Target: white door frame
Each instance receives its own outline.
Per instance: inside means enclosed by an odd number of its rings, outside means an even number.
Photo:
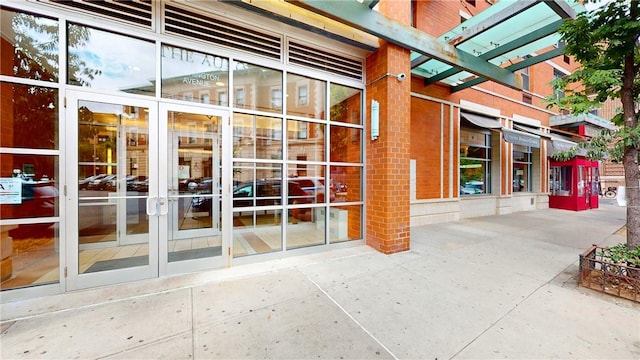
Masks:
[[[67,192],[65,196],[66,208],[66,242],[65,246],[67,275],[66,282],[67,291],[156,277],[158,276],[158,216],[152,216],[163,210],[162,203],[159,193],[159,183],[157,175],[152,175],[158,173],[158,128],[154,120],[158,118],[157,107],[157,102],[124,96],[117,96],[67,90],[66,95],[67,105],[65,110],[67,131],[65,147],[66,151],[67,175]],[[145,201],[149,218],[148,248],[149,260],[147,265],[89,273],[79,273],[79,257],[80,253],[79,238],[79,225],[78,218],[79,214],[78,167],[78,115],[78,101],[86,101],[109,104],[135,106],[148,109],[148,133],[149,191]],[[119,200],[120,196],[116,196],[114,200]]]

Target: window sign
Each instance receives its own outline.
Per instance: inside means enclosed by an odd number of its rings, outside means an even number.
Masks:
[[[198,101],[209,104],[213,100],[215,105],[228,106],[228,97],[219,97],[215,94],[227,93],[229,80],[229,62],[227,58],[164,44],[162,44],[162,97],[189,101],[193,101],[193,96],[184,96],[185,93],[199,93]]]
[[[12,178],[0,178],[0,204],[21,204],[22,200],[22,178],[10,177]]]

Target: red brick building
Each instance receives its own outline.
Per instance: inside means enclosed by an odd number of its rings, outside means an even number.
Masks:
[[[577,65],[564,55],[555,33],[560,23],[583,9],[576,2],[404,1],[279,2],[138,0],[128,2],[35,0],[2,2],[2,25],[0,182],[10,188],[0,202],[3,301],[254,262],[312,251],[314,247],[346,247],[365,243],[386,254],[409,250],[411,226],[478,216],[547,208],[551,197],[571,193],[564,185],[577,183],[550,166],[549,155],[583,138],[553,125],[557,112],[547,108],[544,98],[554,93],[549,82],[572,71]]]

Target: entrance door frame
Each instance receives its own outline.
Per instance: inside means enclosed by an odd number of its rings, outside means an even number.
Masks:
[[[66,126],[65,154],[67,186],[65,198],[65,217],[63,221],[66,234],[64,243],[66,278],[64,282],[66,291],[90,288],[170,275],[231,266],[232,226],[232,152],[223,150],[232,148],[231,113],[228,109],[219,109],[195,104],[177,104],[150,99],[142,99],[125,95],[112,95],[72,90],[67,90],[66,95],[67,105],[65,110]],[[89,273],[79,273],[79,232],[78,151],[78,101],[87,101],[111,104],[118,104],[142,107],[149,109],[148,134],[149,188],[146,200],[146,211],[149,216],[149,265]],[[222,184],[221,204],[222,222],[221,226],[222,238],[221,256],[168,263],[168,240],[170,231],[168,217],[169,212],[168,191],[168,166],[169,156],[165,142],[169,141],[166,111],[181,111],[222,117],[222,150],[220,155]]]
[[[221,118],[221,132],[222,144],[220,157],[221,165],[220,175],[222,179],[221,204],[221,232],[222,242],[221,246],[222,252],[220,257],[211,257],[175,262],[168,262],[168,245],[169,237],[175,233],[171,227],[171,221],[166,214],[160,217],[159,252],[159,275],[161,276],[192,272],[223,267],[229,267],[231,263],[232,205],[231,198],[232,190],[232,155],[231,151],[224,151],[231,148],[231,136],[230,111],[203,106],[199,104],[179,104],[164,102],[159,102],[158,109],[159,138],[166,142],[174,141],[174,135],[169,140],[168,125],[168,111],[174,111],[207,115]],[[171,185],[168,181],[169,162],[178,159],[168,149],[162,148],[159,152],[159,164],[160,198],[168,202],[169,196],[168,191]],[[182,230],[187,234],[192,233],[197,235],[198,231],[190,230]],[[169,143],[166,148],[174,148]]]
[[[126,281],[132,281],[158,277],[158,241],[158,216],[151,216],[161,208],[158,193],[159,186],[157,176],[150,175],[158,172],[158,129],[153,120],[158,118],[158,106],[156,101],[123,96],[101,94],[71,90],[67,90],[66,95],[67,105],[65,110],[66,126],[66,139],[65,143],[66,157],[67,188],[65,197],[66,209],[65,225],[66,231],[65,241],[66,263],[66,287],[67,291],[120,283]],[[149,260],[147,265],[131,267],[122,269],[85,273],[79,273],[80,262],[79,257],[80,253],[79,238],[79,208],[78,163],[78,147],[79,143],[78,134],[78,101],[88,101],[109,104],[119,104],[144,108],[148,109],[149,113],[148,133],[149,181],[149,191],[145,202],[147,206],[146,210],[149,215],[148,252]]]

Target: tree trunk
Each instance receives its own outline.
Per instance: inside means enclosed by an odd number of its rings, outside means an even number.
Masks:
[[[640,246],[640,170],[638,162],[639,150],[637,145],[626,145],[624,149],[623,162],[625,174],[625,190],[627,197],[627,244],[629,248],[635,248]],[[638,127],[638,115],[635,108],[633,89],[638,70],[634,65],[634,51],[625,56],[621,92],[621,100],[623,108],[624,127],[631,130]],[[638,6],[631,6],[631,19],[637,19],[638,15]],[[631,39],[631,44],[635,44],[635,37]]]

